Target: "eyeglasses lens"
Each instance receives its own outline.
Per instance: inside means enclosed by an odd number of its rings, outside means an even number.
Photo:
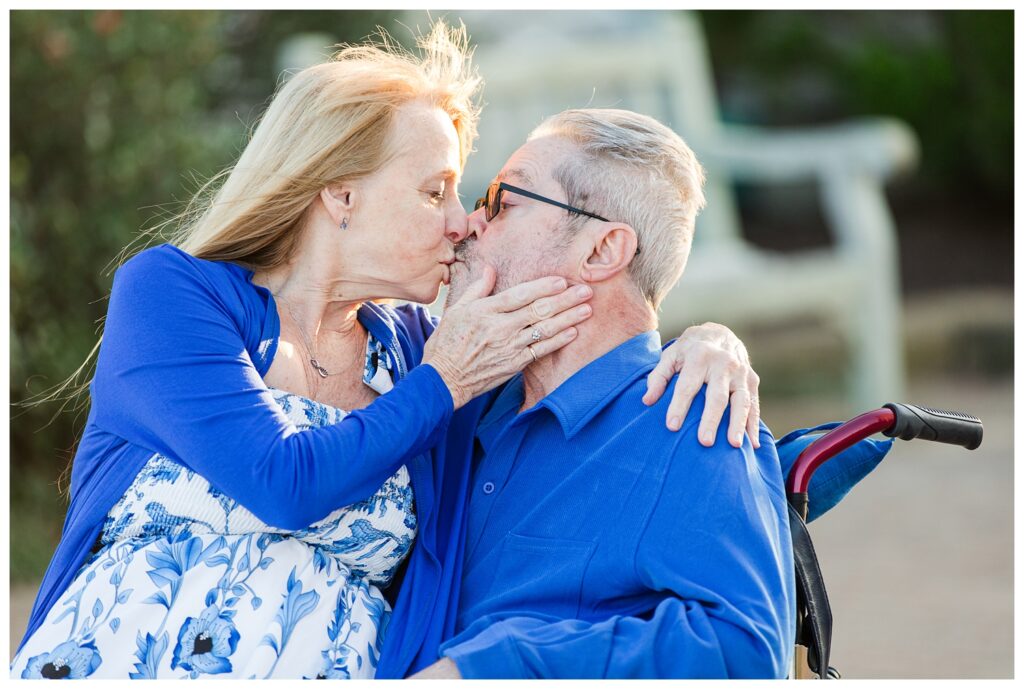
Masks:
[[[501,190],[498,184],[493,184],[488,187],[487,194],[487,203],[486,218],[489,223],[498,214],[500,203],[500,198]]]

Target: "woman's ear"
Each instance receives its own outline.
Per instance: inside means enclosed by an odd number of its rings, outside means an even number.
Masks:
[[[320,198],[328,214],[341,229],[347,229],[354,206],[354,190],[348,185],[339,183],[326,186],[320,193]]]
[[[579,273],[582,280],[589,283],[600,282],[610,279],[628,267],[636,254],[638,244],[636,234],[632,227],[622,224],[609,224],[592,235],[585,247],[586,253],[581,264]]]

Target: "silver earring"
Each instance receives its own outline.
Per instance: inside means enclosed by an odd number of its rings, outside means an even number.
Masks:
[[[348,219],[347,217],[342,219],[342,221],[340,225],[340,229],[343,230],[347,230],[348,228]]]

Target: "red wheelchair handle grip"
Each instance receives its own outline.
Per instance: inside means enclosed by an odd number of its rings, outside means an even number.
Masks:
[[[886,430],[894,424],[895,414],[891,409],[883,408],[862,414],[833,429],[806,447],[796,459],[787,477],[786,488],[788,494],[805,494],[812,475],[821,464],[858,442],[875,434]]]
[[[860,441],[880,432],[887,436],[909,440],[918,438],[962,446],[970,450],[976,449],[982,443],[983,425],[979,419],[964,413],[939,410],[910,404],[888,403],[883,408],[865,413],[835,428],[806,447],[793,464],[786,481],[787,493],[791,496],[805,494],[812,475],[821,464]]]

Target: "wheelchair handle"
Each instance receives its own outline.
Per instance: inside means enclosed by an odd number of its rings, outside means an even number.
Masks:
[[[906,440],[918,438],[962,446],[970,450],[976,449],[981,444],[983,433],[983,423],[977,418],[963,413],[939,410],[909,404],[889,403],[882,408],[862,414],[830,431],[806,447],[796,460],[787,477],[786,488],[791,504],[803,503],[805,517],[807,488],[812,475],[821,464],[860,441],[880,432],[889,437],[896,437]]]
[[[978,418],[964,413],[940,410],[922,406],[896,403],[889,403],[884,406],[895,413],[895,422],[891,428],[883,431],[884,435],[909,440],[918,438],[962,446],[969,450],[973,450],[980,446],[983,436],[983,424]]]

